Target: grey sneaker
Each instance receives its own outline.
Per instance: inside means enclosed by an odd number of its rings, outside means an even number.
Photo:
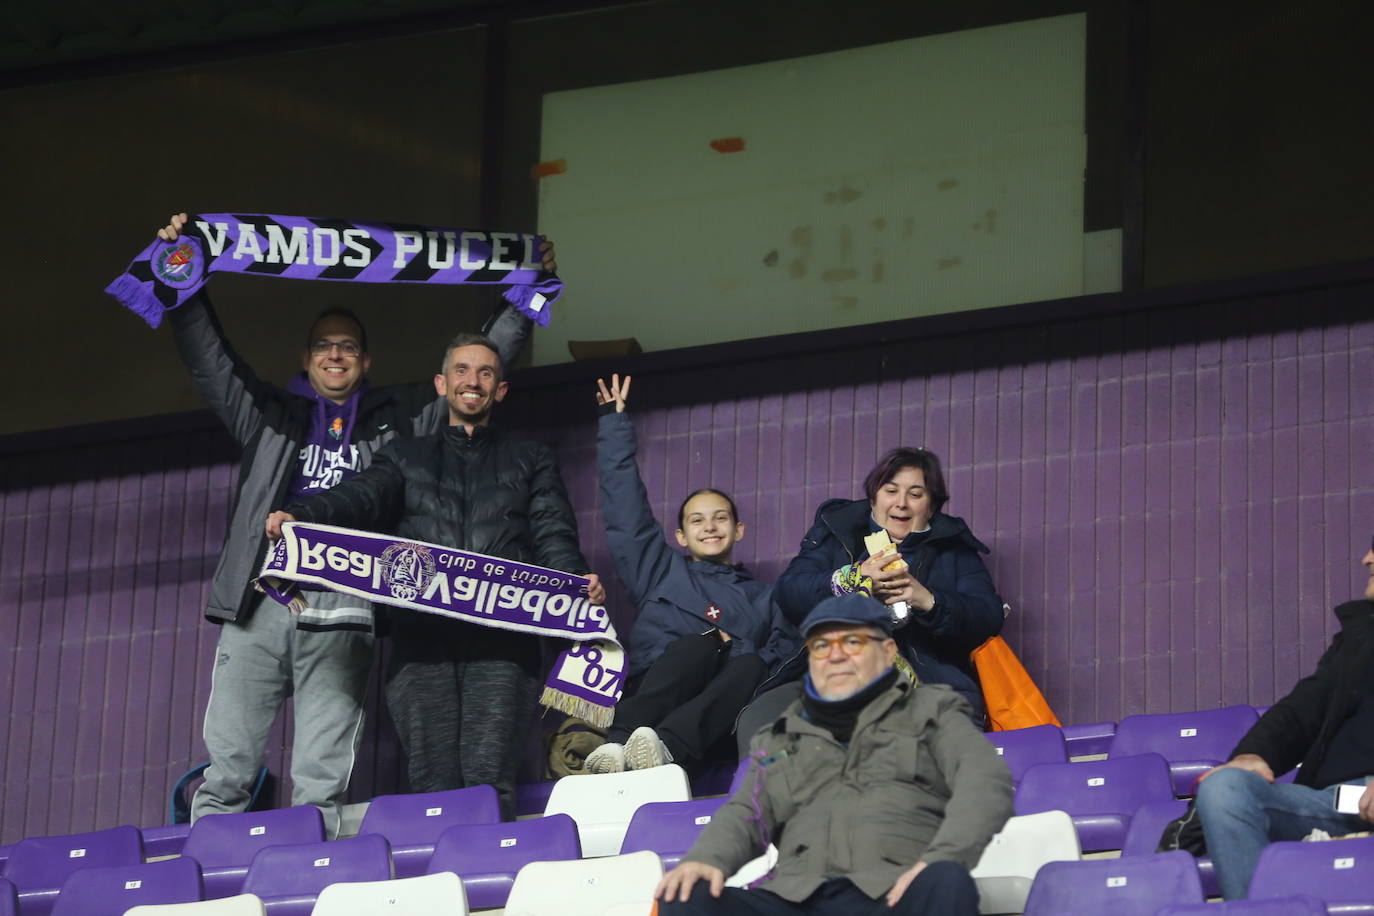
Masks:
[[[617,743],[605,743],[591,752],[585,760],[585,769],[590,774],[605,774],[621,772],[626,769],[626,755],[625,746]]]
[[[625,768],[632,770],[641,770],[661,766],[673,761],[672,755],[653,729],[647,726],[636,728],[631,734],[624,745]]]

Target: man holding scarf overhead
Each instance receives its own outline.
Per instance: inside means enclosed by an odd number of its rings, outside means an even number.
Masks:
[[[441,427],[445,405],[429,382],[372,388],[365,377],[371,365],[366,333],[356,316],[344,309],[326,310],[309,327],[302,354],[302,371],[284,390],[260,379],[230,346],[203,290],[168,312],[176,344],[196,389],[242,447],[238,489],[225,542],[210,588],[206,617],[222,625],[203,734],[212,763],[192,803],[192,817],[246,810],[269,732],[284,699],[294,695],[296,729],[292,739],[292,805],[313,804],[323,812],[327,836],[334,837],[362,729],[363,700],[372,653],[372,608],[364,601],[330,592],[306,592],[307,610],[297,617],[251,588],[267,547],[261,519],[290,501],[327,489],[366,466],[375,452],[391,439],[433,433]],[[489,323],[488,332],[507,360],[516,357],[529,332],[529,320],[507,306]],[[157,233],[162,241],[175,241],[189,220],[183,212]],[[550,273],[555,269],[551,245],[544,243],[542,267]]]
[[[576,520],[551,450],[542,444],[516,439],[490,426],[491,411],[508,393],[498,346],[481,335],[461,334],[450,342],[433,385],[447,403],[449,424],[441,434],[393,441],[376,454],[369,468],[329,490],[295,502],[266,518],[267,535],[276,540],[284,522],[295,521],[387,532],[398,537],[589,576],[588,599],[593,605],[604,602],[605,587],[590,573],[578,546]],[[430,792],[486,783],[496,788],[506,820],[514,816],[514,789],[521,742],[540,690],[541,647],[538,636],[407,610],[394,610],[390,616],[392,645],[386,680],[388,706],[406,752],[411,791]]]

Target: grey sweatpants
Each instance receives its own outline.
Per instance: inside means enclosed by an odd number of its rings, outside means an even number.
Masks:
[[[212,763],[192,802],[192,820],[206,814],[238,812],[247,808],[254,779],[262,762],[268,734],[285,698],[294,694],[294,731],[291,756],[292,805],[314,804],[321,810],[328,839],[338,835],[339,810],[347,789],[362,732],[364,695],[373,652],[373,634],[352,630],[319,632],[298,630],[289,611],[272,601],[261,598],[246,624],[227,622],[221,628],[203,734]]]
[[[492,785],[498,793],[503,820],[515,818],[515,786],[521,753],[539,696],[539,638],[440,618],[415,625],[413,612],[398,612],[393,629],[386,687],[387,705],[406,754],[410,789],[414,792],[433,792],[483,784]]]

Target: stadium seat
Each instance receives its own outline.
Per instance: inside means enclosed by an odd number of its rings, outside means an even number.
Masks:
[[[517,875],[504,911],[505,916],[647,916],[654,910],[654,892],[663,874],[662,864],[655,853],[645,851],[628,854],[561,862],[533,862],[524,866]],[[588,781],[599,777],[571,777]]]
[[[567,813],[577,822],[583,856],[588,857],[617,855],[633,813],[642,803],[662,801],[685,801],[691,799],[687,776],[680,766],[669,764],[655,768],[607,774],[566,776],[557,781],[550,796],[546,814]]]
[[[549,796],[555,783],[551,780],[542,782],[517,784],[515,793],[516,797],[516,813],[518,817],[542,814],[546,808]]]
[[[190,829],[190,823],[177,823],[173,824],[141,828],[144,845],[145,856],[150,859],[182,854],[184,844]]]
[[[1121,851],[1122,856],[1152,855],[1156,852],[1165,827],[1169,822],[1182,815],[1188,806],[1188,802],[1180,799],[1152,802],[1141,805],[1133,814]],[[1195,859],[1204,893],[1208,897],[1221,896],[1211,858],[1202,857]]]
[[[1103,754],[1107,752],[1116,727],[1114,721],[1090,724],[1063,726],[1063,733],[1069,758]]]
[[[17,916],[18,910],[17,890],[13,884],[7,880],[0,878],[0,916]]]
[[[1015,813],[1023,815],[1052,810],[1065,810],[1073,819],[1082,851],[1088,852],[1121,849],[1133,814],[1139,806],[1148,802],[1170,800],[1174,795],[1166,761],[1158,754],[1147,754],[1087,762],[1035,764],[1026,770],[1017,788],[1015,799]]]
[[[439,837],[447,828],[462,824],[493,823],[501,821],[498,795],[490,784],[439,792],[380,796],[371,800],[358,831],[358,835],[379,834],[390,842],[395,875],[399,879],[423,874]]]
[[[725,794],[728,796],[733,796],[743,783],[750,769],[751,757],[744,757],[736,766],[730,783]]]
[[[1080,859],[1078,840],[1071,818],[1064,811],[1049,811],[1036,814],[1012,817],[992,839],[971,874],[977,884],[981,914],[1008,914],[1023,912],[1034,878],[1042,866],[1051,861],[1076,861]]]
[[[86,869],[72,873],[64,883],[52,911],[52,916],[104,916],[111,913],[122,913],[135,905],[198,902],[204,896],[199,865],[190,858],[173,858],[151,863]]]
[[[27,916],[47,916],[68,876],[81,869],[142,864],[144,854],[141,833],[135,828],[128,825],[95,832],[25,839],[13,845],[2,876],[16,887],[19,909]]]
[[[1228,916],[1232,914],[1243,914],[1247,916],[1328,916],[1328,910],[1321,901],[1308,895],[1290,897],[1215,903],[1173,905],[1158,910],[1155,916]]]
[[[240,894],[249,864],[260,849],[275,845],[316,843],[324,840],[323,822],[319,810],[311,805],[256,812],[208,815],[201,817],[193,824],[184,844],[182,855],[192,857],[201,865],[206,900]]]
[[[566,813],[506,823],[455,826],[448,829],[440,836],[428,866],[430,874],[449,872],[460,877],[465,887],[468,905],[475,909],[493,908],[505,905],[516,875],[524,865],[534,861],[576,860],[582,858],[576,823]]]
[[[640,806],[633,815],[619,851],[623,854],[645,850],[653,851],[658,854],[666,871],[675,867],[692,845],[702,830],[727,799],[721,798],[680,802],[651,802]]]
[[[416,877],[368,882],[343,882],[334,884],[322,890],[310,916],[377,916],[387,914],[398,916],[467,916],[469,909],[462,881],[449,871]]]
[[[271,846],[259,850],[252,860],[243,884],[244,893],[258,895],[269,913],[281,916],[305,916],[311,911],[320,892],[329,885],[338,882],[385,881],[392,877],[389,846],[385,838],[375,834],[353,838],[304,844]]]
[[[1073,862],[1050,862],[1040,869],[1027,900],[1024,916],[1080,916],[1084,914],[1110,914],[1114,916],[1152,916],[1163,906],[1180,903],[1203,903],[1204,899],[1192,858],[1187,852],[1174,851],[1144,857],[1098,859]]]
[[[1273,842],[1262,851],[1249,887],[1248,899],[1259,899],[1298,895],[1310,895],[1323,901],[1331,913],[1374,913],[1374,837],[1317,842]]]
[[[1160,753],[1168,762],[1175,795],[1182,797],[1195,795],[1197,779],[1206,771],[1226,761],[1231,751],[1258,718],[1252,706],[1236,705],[1223,708],[1181,713],[1128,716],[1119,722],[1108,752],[1109,757],[1130,756],[1150,752]]]
[[[1007,764],[1014,781],[1018,782],[1024,772],[1029,766],[1039,763],[1068,763],[1068,756],[1062,730],[1054,725],[1047,724],[1026,728],[986,733],[986,737],[997,749],[998,753]]]
[[[178,904],[144,905],[137,906],[125,912],[123,916],[265,916],[264,906],[261,900],[252,894],[242,894],[231,897],[198,902]]]

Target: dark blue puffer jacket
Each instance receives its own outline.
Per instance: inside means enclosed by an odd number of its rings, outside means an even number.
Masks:
[[[897,546],[915,577],[935,595],[935,605],[929,613],[912,612],[909,623],[895,634],[899,647],[923,682],[948,684],[966,698],[981,717],[984,705],[969,653],[1002,630],[1004,606],[978,553],[989,552],[960,518],[937,513],[931,518],[929,535],[923,538],[910,537]],[[833,499],[820,505],[814,525],[801,541],[800,551],[780,577],[776,591],[778,601],[788,618],[798,625],[818,602],[831,595],[831,575],[840,567],[867,559],[863,537],[878,530],[867,500]],[[803,666],[796,666],[799,677]]]
[[[758,654],[770,668],[793,655],[800,645],[799,636],[774,602],[773,587],[754,579],[743,566],[691,559],[669,546],[659,523],[653,516],[636,461],[637,441],[629,414],[609,412],[599,418],[597,466],[608,544],[618,573],[639,612],[630,634],[628,676],[634,676],[646,670],[673,640],[719,627],[731,635],[731,654]]]

